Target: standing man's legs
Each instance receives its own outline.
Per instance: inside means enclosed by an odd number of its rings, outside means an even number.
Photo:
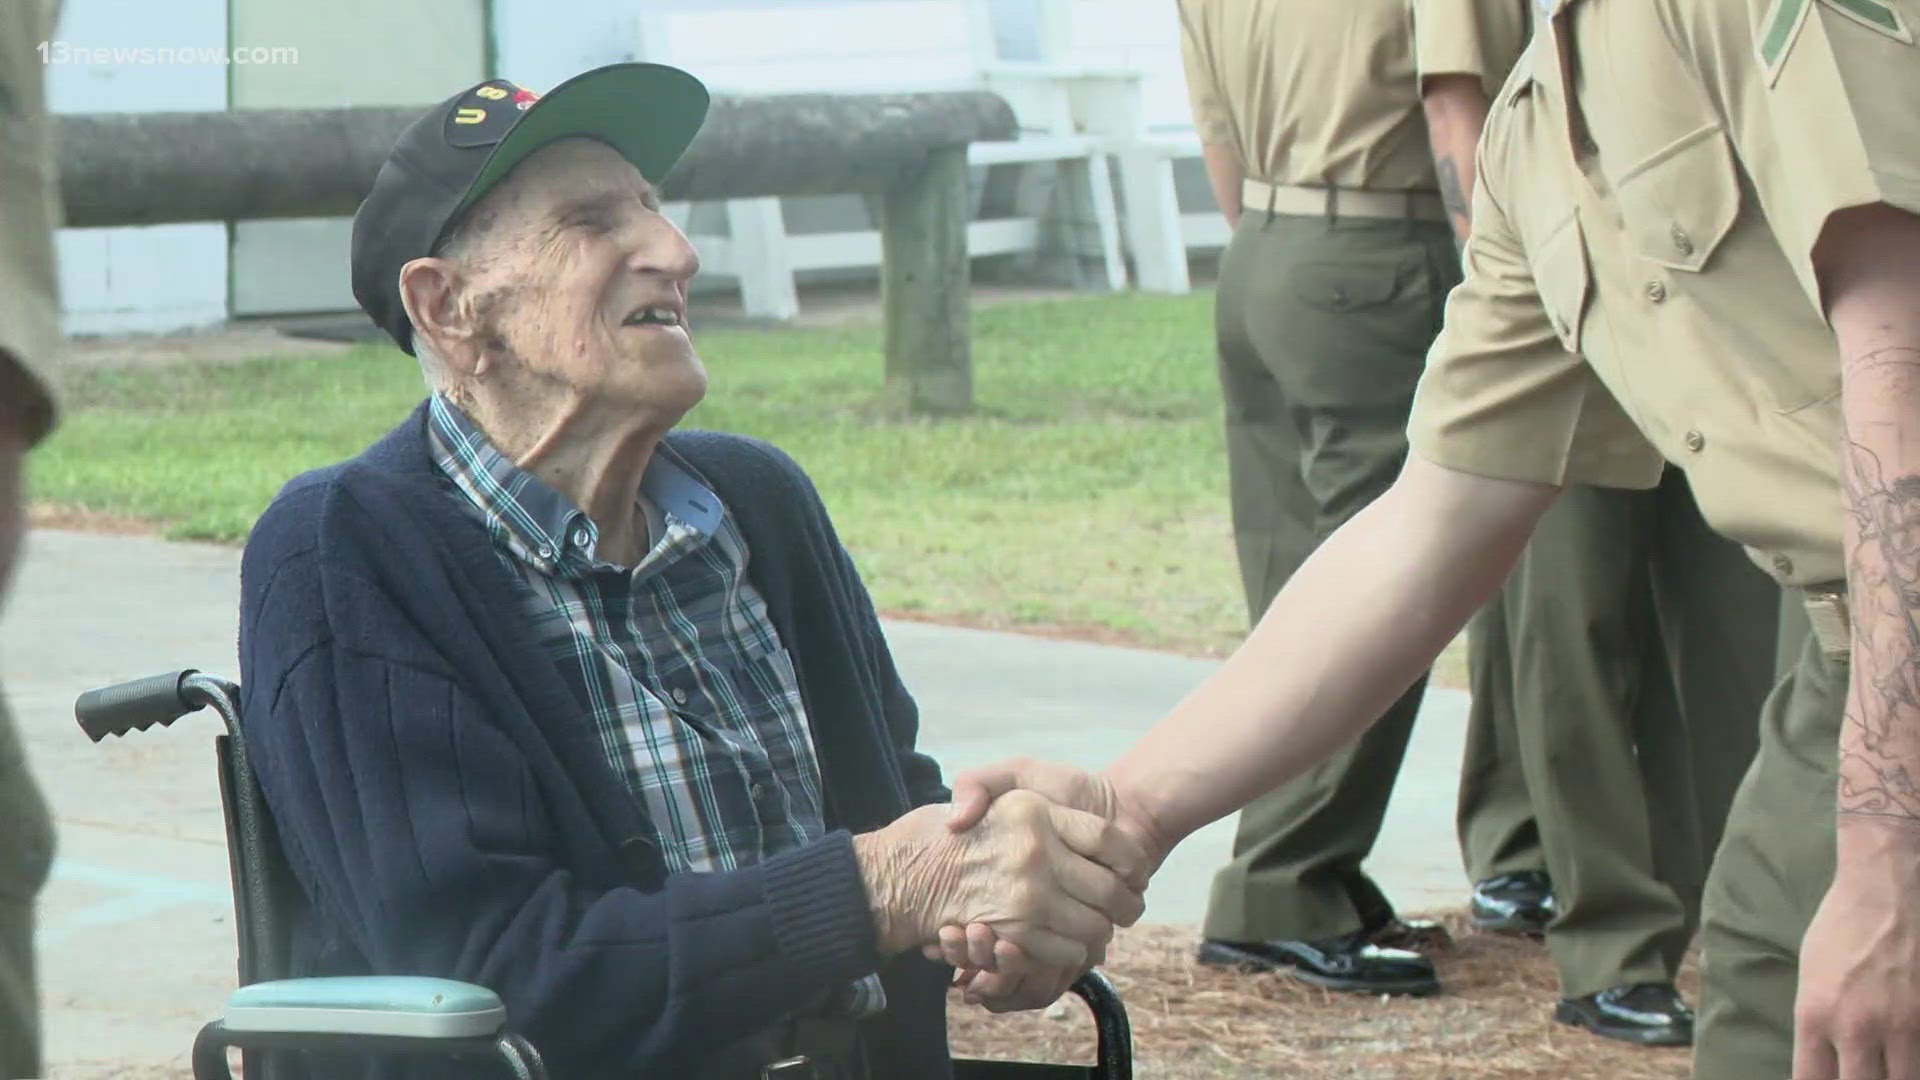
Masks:
[[[24,456],[52,422],[51,402],[22,361],[45,362],[59,337],[52,235],[59,217],[44,90],[44,71],[36,46],[52,36],[57,13],[55,0],[12,0],[0,6],[0,596],[4,595],[24,526]],[[0,1077],[41,1076],[39,1014],[33,952],[34,903],[52,857],[52,830],[45,802],[27,767],[11,716],[0,698]]]
[[[1699,922],[1702,891],[1736,791],[1759,747],[1757,718],[1775,682],[1781,587],[1755,566],[1740,547],[1715,532],[1700,513],[1683,472],[1673,468],[1660,485],[1654,584],[1666,669],[1675,683],[1684,723],[1677,730],[1659,717],[1639,734],[1643,769],[1665,825],[1655,851],[1660,877],[1674,888],[1686,908],[1685,934],[1672,940],[1668,962],[1676,973]]]
[[[1547,935],[1563,984],[1559,1018],[1629,1041],[1682,1041],[1692,1034],[1691,1020],[1671,988],[1695,928],[1708,846],[1717,838],[1733,782],[1751,756],[1750,724],[1771,680],[1778,588],[1703,522],[1680,470],[1670,469],[1654,492],[1572,489],[1545,518],[1514,577],[1512,618],[1527,631],[1514,635],[1523,752],[1560,913]]]
[[[1743,1080],[1790,1075],[1800,941],[1832,880],[1835,858],[1834,815],[1838,741],[1849,676],[1845,641],[1821,641],[1810,633],[1802,635],[1801,655],[1789,675],[1776,687],[1761,714],[1759,750],[1737,793],[1706,886],[1701,934],[1703,983],[1700,1032],[1695,1057],[1696,1080]]]
[[[1241,222],[1220,266],[1215,313],[1218,376],[1222,387],[1229,466],[1230,498],[1237,560],[1250,622],[1256,622],[1274,595],[1311,552],[1316,543],[1314,506],[1301,472],[1302,451],[1280,386],[1264,362],[1248,330],[1252,320],[1258,319],[1268,246],[1258,226],[1261,215],[1249,214]]]
[[[1456,826],[1464,867],[1473,886],[1470,917],[1477,928],[1508,932],[1541,933],[1553,911],[1545,861],[1520,752],[1511,647],[1511,593],[1505,588],[1470,621],[1467,631],[1471,701],[1456,809]]]
[[[1342,221],[1249,213],[1243,218],[1222,274],[1221,318],[1248,349],[1221,355],[1231,418],[1235,394],[1247,385],[1271,385],[1269,404],[1283,407],[1299,449],[1291,478],[1261,480],[1255,469],[1281,473],[1281,465],[1237,452],[1232,459],[1237,497],[1255,499],[1303,490],[1315,544],[1388,487],[1406,454],[1404,422],[1445,293],[1457,276],[1457,262],[1445,227],[1394,221]],[[1233,946],[1315,942],[1377,930],[1392,919],[1392,907],[1359,866],[1374,842],[1424,687],[1416,686],[1353,745],[1309,773],[1249,806],[1241,817],[1233,860],[1216,878],[1202,956],[1222,962],[1261,959]],[[1431,989],[1431,967],[1412,956],[1420,972],[1388,962],[1342,986],[1351,989]],[[1307,552],[1258,574],[1243,564],[1251,611],[1261,612]]]
[[[1655,828],[1637,745],[1635,712],[1658,713],[1676,730],[1681,722],[1670,681],[1648,678],[1649,653],[1659,654],[1651,581],[1658,494],[1575,486],[1544,517],[1511,580],[1514,651],[1521,750],[1559,912],[1546,937],[1560,974],[1562,998],[1583,998],[1624,985],[1672,981],[1665,959],[1671,937],[1684,936],[1685,904],[1655,872]]]

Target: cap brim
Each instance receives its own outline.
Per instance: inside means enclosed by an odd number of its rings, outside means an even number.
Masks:
[[[703,84],[692,75],[673,67],[647,63],[624,63],[599,68],[568,79],[535,102],[496,146],[449,220],[456,219],[502,180],[524,159],[557,140],[570,137],[589,137],[610,145],[651,182],[659,184],[693,142],[705,119],[711,97]]]

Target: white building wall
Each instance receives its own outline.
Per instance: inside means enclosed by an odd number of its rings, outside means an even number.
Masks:
[[[232,0],[234,45],[297,48],[298,64],[234,66],[231,97],[234,108],[320,108],[432,104],[485,77],[484,0],[330,0],[326,3],[288,3],[283,0]],[[354,310],[350,279],[350,217],[240,222],[233,223],[231,309],[236,316]]]
[[[227,0],[168,0],[163,4],[134,0],[65,0],[60,25],[47,53],[48,104],[55,113],[199,111],[227,108],[227,68],[198,51],[227,45]],[[227,302],[227,226],[218,223],[62,230],[57,241],[66,333],[73,334],[160,332],[216,323],[225,317]],[[97,56],[98,50],[123,50],[119,55]]]

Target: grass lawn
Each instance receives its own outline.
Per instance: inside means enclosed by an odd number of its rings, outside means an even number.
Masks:
[[[785,448],[813,474],[882,611],[997,628],[1064,632],[1202,655],[1223,655],[1245,630],[1228,520],[1224,442],[1211,351],[1210,295],[1093,297],[992,306],[974,312],[977,414],[952,421],[891,416],[881,405],[879,328],[703,332],[698,339],[712,379],[709,395],[686,424],[757,435]],[[353,454],[396,422],[423,394],[416,365],[392,348],[366,346],[343,354],[77,370],[66,381],[67,422],[34,464],[35,495],[42,502],[153,522],[171,537],[236,542],[280,485],[297,472]]]

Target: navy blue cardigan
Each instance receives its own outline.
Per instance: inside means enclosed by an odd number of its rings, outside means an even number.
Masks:
[[[947,799],[935,762],[914,750],[918,713],[896,672],[870,601],[808,478],[783,452],[758,441],[712,433],[676,433],[667,440],[734,512],[751,551],[750,575],[796,665],[822,772],[829,837],[737,872],[670,876],[581,707],[511,598],[514,586],[482,527],[451,498],[429,457],[424,407],[357,458],[292,480],[258,521],[243,555],[240,645],[247,744],[291,865],[312,907],[295,928],[291,960],[296,974],[383,973],[436,975],[480,983],[499,992],[516,1027],[540,1045],[558,1078],[672,1076],[693,1072],[704,1053],[758,1031],[800,1002],[878,969],[888,987],[889,1011],[862,1027],[878,1076],[946,1076],[945,969],[911,953],[882,965],[849,835],[882,826],[915,805]]]

